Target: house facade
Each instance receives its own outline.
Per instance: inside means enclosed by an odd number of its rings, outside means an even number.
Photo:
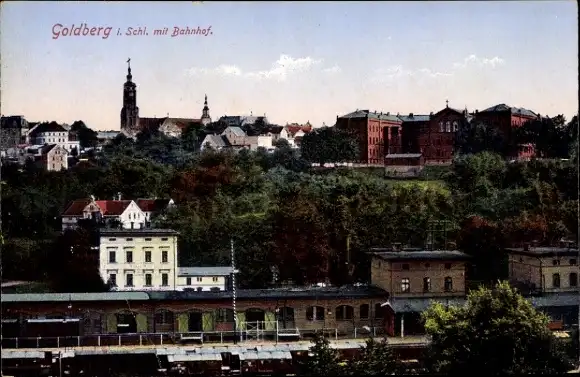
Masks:
[[[65,148],[61,146],[56,144],[46,145],[38,148],[38,154],[34,156],[35,163],[40,166],[47,171],[59,171],[68,169],[68,157],[69,153]]]
[[[30,129],[27,135],[27,142],[32,145],[56,144],[64,148],[70,153],[75,148],[78,152],[80,149],[80,143],[75,133],[71,133],[66,127],[55,122],[44,122],[37,125]]]
[[[178,252],[177,247],[178,235],[176,231],[168,229],[102,229],[100,235],[99,269],[102,278],[117,290],[122,291],[144,291],[148,290],[161,291],[174,291],[177,285],[177,268]]]
[[[401,335],[408,334],[423,334],[424,330],[420,314],[427,309],[432,302],[437,302],[447,305],[461,305],[465,300],[466,293],[465,274],[469,256],[459,251],[390,248],[392,249],[371,249],[371,284],[390,293],[389,301],[382,306],[390,309],[394,314],[392,318],[393,323],[389,326],[393,332]]]
[[[119,225],[125,229],[140,229],[145,228],[147,221],[146,215],[133,200],[95,200],[92,198],[88,199],[75,200],[69,204],[61,215],[62,223],[62,230],[70,229],[74,228],[78,225],[78,221],[84,219],[90,219],[112,225]]]
[[[483,122],[499,131],[509,142],[513,137],[513,130],[523,125],[527,122],[533,120],[538,119],[539,115],[529,109],[513,107],[505,104],[498,104],[482,111],[478,111],[474,114],[477,121]],[[518,146],[518,150],[514,156],[508,156],[520,159],[531,159],[535,154],[535,150],[533,144],[523,144]]]
[[[230,279],[232,274],[232,267],[180,267],[178,270],[177,284],[176,289],[181,291],[188,290],[201,292],[204,291],[222,291],[231,290],[231,283]]]
[[[29,130],[30,126],[29,124],[23,116],[2,116],[0,119],[0,150],[4,151],[10,148],[14,148],[19,145],[22,144],[26,141],[26,136]]]
[[[578,275],[580,271],[578,265],[578,247],[535,247],[525,246],[522,248],[513,248],[507,249],[509,257],[509,279],[512,284],[525,287],[533,292],[549,293],[578,292]]]
[[[356,111],[337,118],[336,125],[337,129],[345,130],[353,134],[357,138],[359,149],[359,155],[358,162],[363,163],[380,165],[384,165],[384,155],[392,153],[401,153],[402,148],[401,131],[402,121],[396,116],[389,113],[382,113],[372,112],[368,110],[356,110]]]

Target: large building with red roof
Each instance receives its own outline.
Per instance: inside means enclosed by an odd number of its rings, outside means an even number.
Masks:
[[[152,215],[153,216],[164,211],[175,204],[172,199],[150,199],[124,200],[97,200],[92,198],[75,200],[68,204],[61,216],[62,220],[62,230],[75,228],[80,220],[87,219],[92,219],[99,222],[103,222],[108,225],[116,227],[121,227],[125,229],[141,229],[150,227]]]

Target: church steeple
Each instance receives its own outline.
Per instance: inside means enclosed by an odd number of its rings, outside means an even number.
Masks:
[[[127,61],[128,66],[127,77],[126,75],[127,80],[123,87],[123,106],[121,112],[121,131],[125,131],[132,134],[136,131],[139,117],[139,109],[137,105],[137,89],[136,85],[132,80],[132,76],[130,64],[130,57]]]
[[[208,102],[207,98],[207,94],[206,93],[205,98],[204,105],[202,114],[201,121],[203,125],[207,125],[207,124],[211,123],[211,118],[209,112]]]
[[[128,73],[126,77],[128,82],[132,81],[132,77],[130,63],[131,59],[129,57],[127,61],[128,67]]]

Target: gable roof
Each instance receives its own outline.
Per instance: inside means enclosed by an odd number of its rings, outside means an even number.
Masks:
[[[368,118],[372,119],[383,120],[398,123],[402,122],[398,116],[390,114],[390,112],[385,113],[379,112],[381,113],[371,112],[368,110],[355,110],[357,111],[341,116],[340,118]]]
[[[429,115],[416,115],[412,113],[406,116],[398,116],[399,119],[404,122],[427,122],[429,121],[431,116]]]
[[[191,126],[198,125],[196,124],[201,124],[201,119],[185,118],[171,118],[167,117],[169,118],[164,118],[164,120],[160,126],[167,126],[172,125],[182,130],[183,131]]]
[[[131,200],[97,200],[95,202],[101,210],[103,216],[118,216],[122,215],[127,208],[133,201]]]
[[[537,117],[536,113],[530,110],[523,108],[512,107],[508,105],[504,104],[499,104],[494,106],[493,106],[481,111],[481,113],[490,112],[500,112],[509,111],[513,114],[515,114],[532,117]]]
[[[305,134],[311,132],[312,130],[312,126],[308,123],[305,125],[299,125],[295,123],[293,124],[287,125],[284,127],[293,138],[295,136],[294,135],[300,131],[304,132]]]
[[[449,107],[446,107],[431,116],[434,117],[436,117],[444,113],[448,112],[452,112],[466,116],[465,115],[465,110],[461,110]]]
[[[45,155],[47,154],[56,147],[57,147],[57,144],[46,144],[39,148],[39,152],[41,155]]]
[[[162,211],[167,208],[171,200],[172,199],[136,199],[136,203],[142,211],[147,212],[157,212]]]
[[[88,199],[82,199],[78,200],[75,200],[70,203],[63,212],[61,216],[78,216],[82,215],[83,211],[84,208],[92,202],[92,200]]]
[[[226,137],[221,135],[207,135],[204,139],[202,143],[202,145],[206,145],[204,144],[209,143],[214,147],[223,148],[221,147],[226,147],[230,146],[230,144]]]
[[[246,136],[246,134],[240,127],[234,126],[228,126],[224,132],[224,133],[228,130],[230,130],[235,136],[239,136],[241,137]]]
[[[35,135],[39,133],[50,132],[69,132],[66,128],[59,124],[53,121],[53,122],[48,123],[48,122],[41,123],[36,126],[33,130],[31,129],[30,133]]]

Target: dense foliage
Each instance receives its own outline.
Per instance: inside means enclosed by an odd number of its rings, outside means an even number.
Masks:
[[[426,167],[424,177],[410,181],[388,180],[382,174],[352,169],[313,170],[303,156],[314,153],[306,136],[300,152],[281,142],[274,154],[263,150],[236,153],[208,150],[197,152],[203,136],[199,128],[186,131],[180,140],[157,133],[140,134],[136,141],[120,136],[104,148],[102,153],[63,172],[45,172],[30,165],[23,168],[7,165],[2,167],[3,279],[44,280],[52,276],[46,260],[60,244],[60,215],[71,200],[94,196],[99,199],[169,197],[176,201],[178,208],[154,220],[156,226],[176,229],[181,233],[179,258],[182,265],[229,265],[229,246],[233,238],[241,270],[241,287],[265,287],[272,283],[272,271],[279,270],[278,278],[304,284],[326,281],[338,284],[368,281],[368,263],[365,252],[371,247],[400,243],[421,248],[430,243],[436,249],[454,244],[476,257],[475,279],[493,281],[505,275],[497,266],[504,246],[534,240],[541,244],[554,243],[563,237],[577,238],[578,185],[576,161],[546,160],[510,163],[490,151],[460,156],[440,179],[429,179],[431,169]],[[335,139],[330,145],[336,148],[350,144],[348,137],[335,131],[323,130],[311,136],[312,145],[322,145],[325,137]]]
[[[567,356],[562,345],[548,328],[548,318],[533,308],[532,304],[518,293],[506,283],[500,283],[493,289],[482,288],[471,293],[465,307],[446,307],[440,304],[434,304],[423,314],[427,333],[431,338],[428,367],[431,373],[451,375],[472,375],[475,371],[479,375],[564,374],[574,367]]]

